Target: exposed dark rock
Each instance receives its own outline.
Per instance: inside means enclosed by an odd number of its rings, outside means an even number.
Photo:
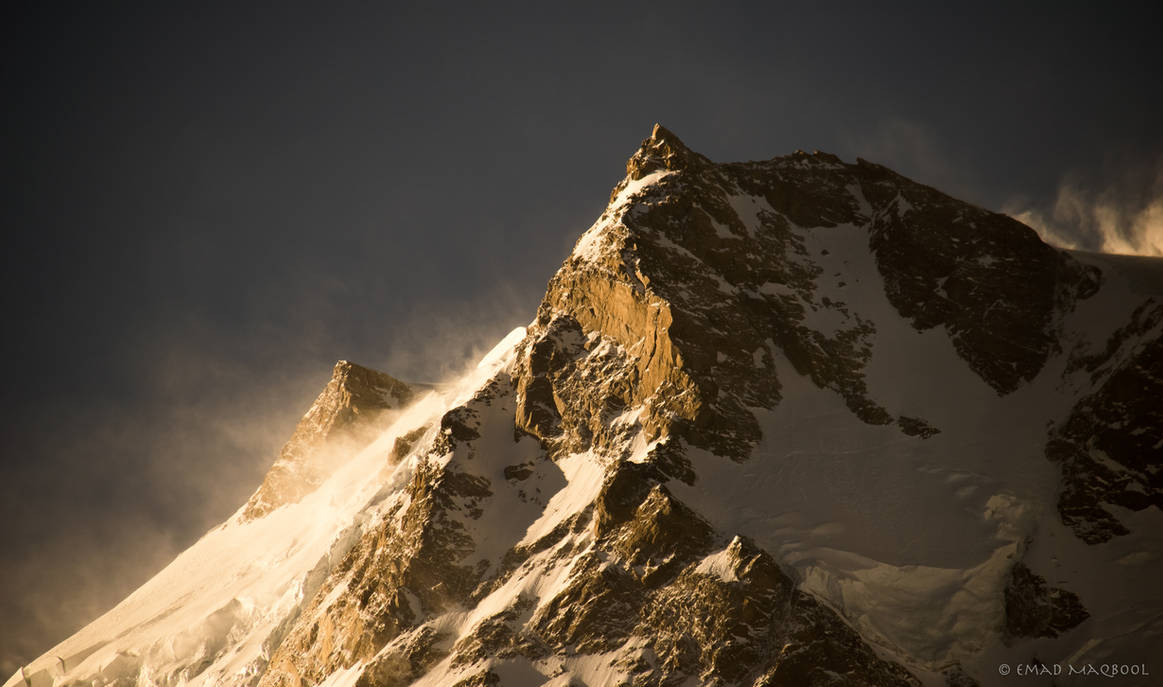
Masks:
[[[674,134],[661,125],[656,123],[653,128],[650,138],[645,141],[641,149],[628,161],[626,171],[629,179],[638,180],[654,171],[667,170],[697,169],[712,166],[707,158],[692,151]]]
[[[442,637],[429,627],[421,627],[416,630],[400,636],[381,651],[373,662],[365,669],[356,682],[356,687],[405,687],[424,674],[427,669],[443,658],[447,653],[436,646]]]
[[[877,209],[870,230],[870,243],[885,281],[885,292],[896,309],[920,330],[945,325],[959,355],[1001,395],[1032,379],[1058,349],[1058,322],[1061,313],[1071,310],[1075,301],[1091,296],[1099,286],[1098,270],[1084,267],[1070,256],[1043,243],[1032,230],[1009,217],[957,202],[934,189],[910,182],[881,166],[861,164],[861,192]]]
[[[532,475],[534,471],[532,466],[527,464],[514,465],[506,466],[503,471],[505,478],[509,480],[522,481]]]
[[[1009,638],[1026,637],[1055,637],[1077,626],[1090,616],[1076,595],[1064,589],[1048,586],[1044,578],[1034,573],[1023,563],[1019,561],[1012,568],[1009,582],[1005,590],[1006,633]]]
[[[1163,305],[1150,298],[1135,310],[1130,322],[1113,334],[1100,354],[1072,358],[1070,370],[1086,372],[1094,390],[1079,400],[1064,423],[1052,431],[1045,448],[1046,456],[1060,465],[1064,483],[1057,507],[1065,524],[1087,543],[1098,544],[1128,533],[1127,527],[1103,504],[1110,504],[1137,511],[1150,507],[1163,508],[1163,431],[1163,323]]]
[[[428,426],[418,428],[406,433],[395,440],[389,461],[393,463],[397,462],[407,455],[428,430]]]
[[[596,502],[595,532],[599,537],[609,533],[611,529],[628,521],[649,493],[661,480],[662,475],[651,465],[642,463],[626,462],[617,465],[607,476]]]
[[[656,684],[667,674],[688,674],[705,683],[783,685],[912,685],[919,684],[902,667],[879,659],[844,622],[797,589],[769,556],[749,542],[737,537],[724,553],[730,580],[700,571],[694,565],[651,598],[643,612],[638,634],[647,637],[659,663],[645,683]]]
[[[922,438],[928,438],[941,432],[921,418],[911,417],[902,415],[897,418],[897,423],[902,432],[911,436],[918,436]]]
[[[979,687],[979,682],[965,672],[960,664],[955,665],[943,671],[946,687]]]

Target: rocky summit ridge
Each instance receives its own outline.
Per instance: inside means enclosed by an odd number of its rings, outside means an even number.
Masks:
[[[1163,265],[1156,261],[1061,252],[1014,219],[964,203],[873,163],[799,152],[762,161],[715,164],[658,125],[630,160],[605,209],[551,280],[532,323],[509,334],[472,372],[424,393],[374,371],[342,363],[249,503],[116,608],[35,662],[6,685],[416,685],[1002,685],[998,664],[1146,662],[1163,648],[1163,592],[1159,592],[1160,508]]]
[[[407,404],[416,393],[406,384],[384,373],[341,359],[334,367],[331,379],[301,420],[264,478],[263,482],[248,501],[241,514],[245,520],[260,517],[281,506],[297,501],[317,487],[339,462],[368,443],[385,428],[384,417],[389,411]]]

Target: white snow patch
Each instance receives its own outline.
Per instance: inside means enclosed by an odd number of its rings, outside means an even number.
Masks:
[[[637,180],[624,179],[625,185],[607,208],[603,215],[580,237],[571,253],[571,257],[587,262],[593,262],[599,259],[609,245],[608,230],[620,222],[621,214],[625,212],[633,199],[647,187],[659,181],[674,172],[661,170],[646,175]]]
[[[360,661],[347,668],[338,670],[326,678],[323,682],[319,683],[318,687],[354,687],[364,668],[364,664]]]
[[[730,546],[708,555],[702,559],[696,567],[694,572],[717,578],[726,582],[733,582],[738,580],[734,572],[735,561],[733,561],[730,552]]]
[[[561,469],[567,482],[565,487],[553,495],[541,516],[530,525],[518,545],[525,545],[533,543],[546,535],[567,518],[588,506],[598,494],[605,476],[605,469],[599,458],[591,452],[585,452],[570,455],[556,462],[557,467]]]
[[[853,198],[856,199],[860,206],[858,211],[860,215],[870,218],[874,215],[874,210],[871,204],[866,198],[860,185],[854,183],[846,185],[846,189]]]

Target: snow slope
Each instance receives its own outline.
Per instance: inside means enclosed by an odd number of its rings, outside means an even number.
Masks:
[[[387,459],[398,437],[411,430],[436,423],[447,409],[460,403],[513,357],[513,348],[525,335],[520,326],[498,343],[473,370],[401,410],[384,433],[335,472],[324,484],[301,501],[254,520],[242,519],[242,510],[207,534],[123,602],[25,668],[27,682],[34,687],[88,680],[100,685],[126,679],[144,684],[213,685],[247,680],[261,673],[281,627],[291,620],[354,543],[362,530],[378,521],[384,503],[398,498],[415,468],[416,456],[409,456],[393,466]],[[19,673],[6,681],[5,686],[23,684]]]

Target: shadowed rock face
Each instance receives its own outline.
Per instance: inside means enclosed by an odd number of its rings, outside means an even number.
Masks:
[[[627,165],[627,178],[615,189],[604,221],[620,210],[619,199],[651,174],[654,181],[634,194],[634,207],[589,241],[589,251],[576,251],[551,281],[534,330],[540,338],[529,359],[530,375],[521,390],[522,428],[544,439],[558,438],[572,451],[580,435],[564,428],[595,421],[593,435],[609,424],[595,406],[580,410],[572,390],[579,382],[572,370],[558,364],[554,375],[545,371],[597,332],[635,361],[632,378],[607,386],[598,404],[611,410],[644,405],[648,410],[640,420],[653,439],[673,432],[693,445],[744,460],[760,433],[747,407],[772,408],[781,398],[773,358],[782,354],[798,372],[842,396],[853,413],[869,424],[895,423],[911,436],[930,436],[940,430],[919,417],[895,417],[867,393],[864,376],[876,326],[841,301],[819,291],[823,269],[809,252],[806,237],[812,228],[853,224],[853,231],[866,232],[891,304],[920,331],[944,325],[960,357],[1001,395],[1032,379],[1058,349],[1059,319],[1098,287],[1097,271],[1042,243],[1033,231],[1009,218],[968,205],[871,163],[848,165],[831,155],[798,153],[764,162],[715,165],[685,147],[672,133],[658,126]],[[829,332],[811,324],[822,316],[837,323]],[[749,207],[742,198],[763,198],[767,208]]]
[[[960,357],[999,394],[1007,394],[1034,378],[1052,354],[1060,352],[1058,318],[1072,309],[1076,300],[1091,297],[1100,285],[1097,269],[1085,267],[1066,254],[1043,243],[1032,230],[1011,218],[954,201],[932,189],[908,182],[882,168],[873,167],[876,180],[861,186],[871,203],[910,207],[907,212],[883,211],[877,214],[870,230],[870,243],[885,281],[886,294],[899,312],[921,330],[944,325]]]
[[[296,502],[315,489],[334,466],[336,460],[360,448],[374,437],[384,412],[404,406],[415,394],[407,385],[383,373],[346,361],[338,361],[334,367],[332,378],[300,421],[291,437],[283,447],[260,487],[249,500],[243,513],[245,520],[260,517],[283,505]]]
[[[1024,563],[1017,562],[1012,569],[1009,583],[1005,591],[1006,613],[1006,630],[1008,638],[1027,637],[1040,637],[1053,638],[1075,627],[1088,618],[1089,614],[1082,605],[1077,595],[1065,590],[1047,585],[1044,578],[1032,572]]]
[[[1105,349],[1097,354],[1072,358],[1068,371],[1084,372],[1093,390],[1078,401],[1065,421],[1053,430],[1046,447],[1046,456],[1061,465],[1064,483],[1058,506],[1064,522],[1083,540],[1093,545],[1130,532],[1109,508],[1110,504],[1138,512],[1151,506],[1163,509],[1163,411],[1163,305],[1150,298],[1133,313],[1131,320],[1112,335]]]

